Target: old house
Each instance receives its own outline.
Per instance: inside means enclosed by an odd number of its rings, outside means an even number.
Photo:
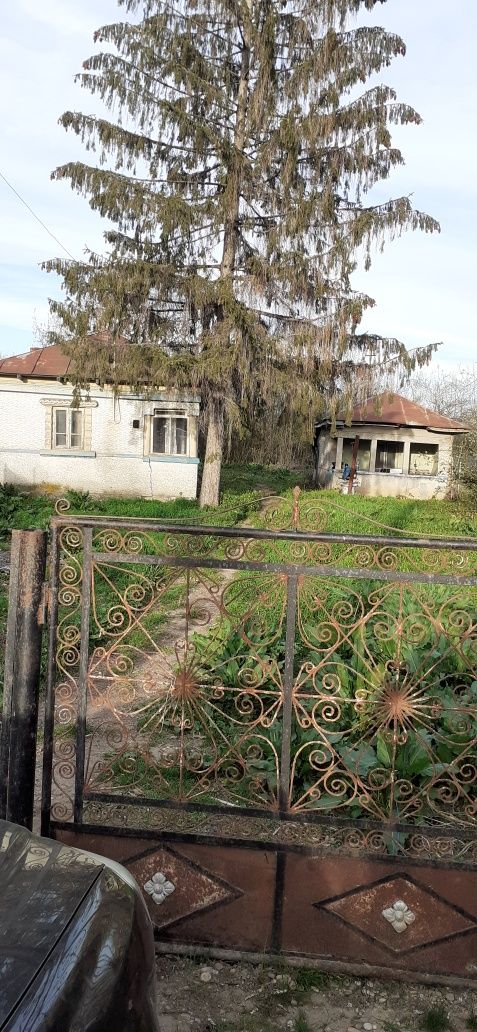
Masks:
[[[353,448],[356,456],[356,475],[353,489],[360,494],[374,496],[402,496],[422,499],[445,496],[451,475],[453,443],[455,436],[467,432],[463,425],[447,417],[420,406],[396,394],[385,393],[354,409],[349,426],[343,419],[336,420],[336,431],[332,432],[331,419],[325,419],[316,425],[315,451],[316,461],[316,479],[319,486],[346,489],[350,474],[354,473]]]
[[[27,353],[3,359],[0,363],[0,482],[55,492],[72,489],[103,495],[112,494],[158,498],[195,497],[197,488],[197,433],[199,398],[167,391],[142,396],[122,390],[118,396],[111,387],[92,382],[77,406],[73,406],[73,386],[68,377],[72,360],[54,346],[32,349]]]

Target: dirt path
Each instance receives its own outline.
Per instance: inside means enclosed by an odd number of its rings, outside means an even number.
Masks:
[[[474,1032],[477,1028],[477,992],[402,983],[390,983],[377,980],[330,976],[314,970],[262,964],[228,963],[163,955],[157,957],[158,1005],[161,1032],[304,1032],[456,1032]]]
[[[222,615],[215,595],[209,596],[201,584],[191,589],[181,608],[171,610],[156,636],[157,650],[138,657],[129,678],[101,678],[102,669],[97,667],[90,681],[88,692],[85,782],[97,790],[105,776],[109,780],[108,770],[117,757],[118,763],[131,750],[132,754],[142,754],[146,765],[152,760],[162,768],[178,762],[181,747],[177,734],[165,724],[158,742],[155,714],[173,685],[176,677],[187,680],[189,659],[185,645],[186,631],[189,638],[196,632],[211,633]],[[234,576],[235,571],[224,570],[217,583],[219,597]],[[201,737],[191,732],[188,737],[187,749],[190,754],[201,748]],[[71,795],[71,785],[65,784],[59,769],[54,772],[57,789]],[[113,780],[109,786],[110,790],[122,787]],[[141,731],[141,723],[145,718],[147,726]],[[89,664],[94,668],[94,654]]]
[[[134,710],[155,698],[159,699],[172,687],[175,669],[187,666],[186,642],[195,632],[210,634],[221,617],[220,602],[222,594],[235,575],[234,570],[224,570],[216,582],[217,594],[208,593],[207,588],[200,584],[192,588],[184,599],[183,605],[168,612],[165,621],[155,636],[156,650],[139,654],[129,676],[134,687]],[[121,699],[128,676],[122,677],[119,673],[116,684],[114,678],[104,679],[108,686],[103,696],[101,689],[101,675],[106,672],[103,664],[96,665],[94,653],[90,660],[90,674],[91,686],[88,703],[88,723],[97,724],[112,716],[112,708],[117,704],[119,711],[124,709]]]
[[[220,601],[223,593],[235,577],[235,571],[226,569],[203,578],[205,583],[194,583],[186,596],[186,576],[175,583],[183,582],[184,596],[181,605],[166,613],[164,622],[153,635],[156,647],[151,644],[151,651],[136,654],[131,671],[122,673],[119,659],[118,672],[112,676],[102,650],[90,655],[88,699],[86,719],[85,768],[85,785],[98,788],[98,784],[109,778],[108,771],[116,756],[119,762],[130,751],[134,754],[142,753],[147,764],[151,755],[160,765],[173,763],[178,750],[177,735],[166,730],[161,736],[161,742],[152,746],[150,729],[141,732],[140,723],[146,713],[151,714],[154,721],[154,709],[173,685],[178,668],[184,671],[178,676],[187,677],[186,637],[196,633],[211,634],[221,617]],[[54,773],[54,794],[60,804],[64,794],[71,799],[72,785],[70,774],[66,780],[62,775],[63,765],[57,762]],[[194,739],[190,746],[193,750],[196,744]],[[114,790],[114,785],[109,783],[110,790]],[[110,644],[114,649],[114,638]]]

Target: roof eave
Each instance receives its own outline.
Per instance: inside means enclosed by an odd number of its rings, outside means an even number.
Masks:
[[[343,420],[336,419],[336,427],[352,429],[352,427],[371,426],[398,429],[419,429],[434,433],[449,434],[453,434],[470,433],[469,429],[463,426],[435,427],[420,423],[412,423],[394,422],[370,419],[360,420],[354,420],[348,424]],[[315,430],[331,425],[331,419],[327,418],[315,423]]]

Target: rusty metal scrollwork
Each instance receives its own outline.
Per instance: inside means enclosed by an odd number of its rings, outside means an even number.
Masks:
[[[116,799],[123,808],[172,805],[282,818],[284,837],[293,823],[333,817],[348,820],[348,826],[307,833],[328,848],[379,855],[390,851],[419,858],[476,857],[460,831],[477,827],[477,552],[473,545],[326,535],[326,505],[305,506],[296,490],[293,499],[266,509],[259,528],[157,527],[137,521],[111,523],[60,515],[53,780],[53,818],[72,821],[78,740],[84,747],[84,800],[107,820]],[[85,543],[85,526],[92,529],[92,562],[85,698],[78,698]],[[281,535],[267,528],[281,519]],[[375,822],[375,831],[363,830],[362,821]]]

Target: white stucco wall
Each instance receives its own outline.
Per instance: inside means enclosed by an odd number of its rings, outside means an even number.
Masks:
[[[452,463],[453,435],[416,428],[408,427],[396,428],[385,425],[377,426],[372,424],[339,428],[335,437],[324,429],[320,434],[318,442],[317,479],[320,486],[327,487],[342,488],[340,439],[351,438],[358,434],[360,441],[390,441],[405,442],[404,461],[404,473],[398,474],[359,471],[359,482],[356,489],[357,493],[370,496],[412,497],[421,499],[436,498],[443,498],[447,490]],[[410,475],[406,472],[409,454],[408,449],[411,444],[438,444],[438,470],[436,476],[422,475]],[[336,463],[336,470],[331,471],[332,463]]]
[[[23,381],[0,377],[0,481],[45,491],[57,492],[69,488],[89,492],[93,495],[115,495],[156,498],[195,497],[197,488],[197,421],[199,406],[197,399],[161,394],[146,400],[125,394],[115,399],[110,390],[92,387],[83,417],[88,427],[85,452],[51,450],[51,402],[68,405],[72,397],[71,385],[50,381]],[[148,420],[155,408],[186,411],[188,418],[188,456],[166,456],[148,455]],[[133,420],[141,421],[138,429],[133,428]]]
[[[444,498],[447,490],[447,477],[444,481],[438,477],[430,476],[411,476],[404,474],[397,475],[378,473],[363,473],[359,472],[359,485],[355,493],[375,497],[393,497],[416,498],[422,500],[433,498]],[[332,486],[339,486],[343,483],[339,478],[335,478]]]

